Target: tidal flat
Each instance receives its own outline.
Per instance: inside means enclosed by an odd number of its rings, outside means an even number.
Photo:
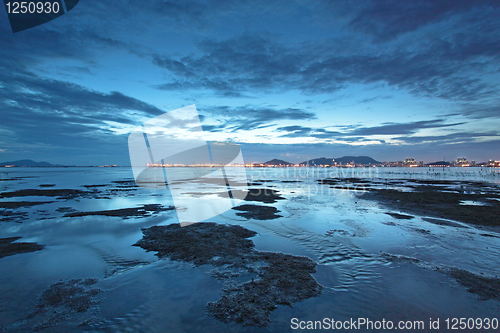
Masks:
[[[345,174],[313,168],[247,169],[248,183],[235,182],[234,194],[248,189],[248,193],[229,210],[206,221],[182,227],[178,223],[174,201],[168,189],[148,189],[136,184],[129,168],[10,168],[9,175],[0,178],[0,328],[7,332],[31,331],[52,332],[121,332],[129,330],[153,332],[229,331],[236,332],[291,332],[291,318],[303,320],[370,318],[374,320],[424,320],[453,317],[497,317],[500,312],[500,269],[496,263],[500,254],[499,212],[500,192],[496,178],[489,178],[479,172],[466,179],[460,174],[420,175],[390,168],[375,175]],[[198,181],[203,186],[209,189],[210,183]],[[214,198],[221,192],[213,190]]]

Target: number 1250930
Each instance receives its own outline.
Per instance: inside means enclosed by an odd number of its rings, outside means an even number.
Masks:
[[[484,329],[488,330],[490,329],[497,330],[499,327],[499,320],[496,318],[491,319],[489,318],[448,318],[444,321],[446,322],[447,329],[458,330],[458,329],[462,330],[466,329],[470,330],[479,329]]]
[[[6,3],[6,6],[8,14],[28,14],[26,13],[33,14],[37,13],[39,14],[44,13],[48,14],[53,13],[57,14],[60,10],[60,6],[58,2],[46,2],[41,1],[37,2],[10,2]]]

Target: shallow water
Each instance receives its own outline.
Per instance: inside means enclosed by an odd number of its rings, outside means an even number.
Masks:
[[[130,168],[10,168],[1,171],[0,193],[24,189],[66,189],[93,190],[85,185],[105,185],[86,197],[69,199],[37,196],[4,198],[0,201],[45,201],[49,203],[16,209],[27,214],[21,221],[0,223],[0,237],[21,236],[23,242],[35,242],[47,246],[41,251],[0,258],[0,324],[6,331],[25,331],[33,328],[33,322],[26,318],[34,309],[37,297],[52,284],[61,280],[92,277],[98,278],[97,287],[104,291],[98,295],[98,307],[84,314],[78,314],[45,331],[166,332],[291,332],[291,319],[308,320],[366,318],[373,320],[424,320],[453,317],[476,318],[499,318],[500,302],[496,300],[480,300],[450,277],[437,271],[437,267],[453,267],[488,276],[499,276],[500,239],[498,233],[453,221],[448,225],[438,225],[426,216],[416,216],[411,219],[398,219],[390,215],[375,202],[363,199],[363,187],[353,190],[335,189],[317,183],[317,179],[337,177],[360,177],[375,180],[366,186],[391,188],[393,179],[405,179],[405,184],[413,184],[412,180],[448,180],[457,182],[443,186],[443,190],[459,186],[458,181],[479,181],[488,183],[484,191],[498,191],[498,169],[460,168],[433,169],[423,168],[373,168],[333,169],[319,168],[247,169],[248,180],[254,183],[250,188],[272,188],[278,190],[285,199],[272,204],[257,204],[277,207],[283,217],[272,220],[250,220],[237,216],[233,209],[208,220],[219,223],[238,224],[259,233],[252,238],[258,250],[283,252],[311,257],[318,265],[314,278],[325,288],[322,296],[295,303],[292,307],[280,306],[272,312],[270,325],[262,328],[245,327],[235,323],[226,324],[206,315],[205,304],[219,299],[223,283],[209,276],[210,267],[203,266],[194,268],[188,264],[157,259],[154,255],[132,245],[143,237],[140,228],[177,223],[175,209],[150,216],[129,218],[102,216],[64,217],[65,211],[92,211],[127,208],[150,204],[173,205],[169,190],[126,187],[113,181],[134,180]],[[391,262],[384,258],[383,253],[413,259]],[[54,184],[54,187],[39,187],[43,184]],[[86,320],[88,325],[76,326]]]

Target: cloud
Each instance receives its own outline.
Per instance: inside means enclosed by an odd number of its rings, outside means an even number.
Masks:
[[[200,113],[212,121],[218,121],[219,125],[208,124],[204,124],[203,128],[211,132],[232,131],[230,132],[243,131],[249,131],[260,128],[272,126],[271,122],[286,120],[308,120],[315,119],[316,115],[311,112],[296,108],[277,109],[269,107],[252,106],[248,105],[247,106],[237,107],[222,106],[205,108],[199,108]]]
[[[459,123],[447,123],[442,119],[434,119],[434,120],[410,122],[408,123],[385,123],[379,126],[367,127],[351,127],[345,131],[332,131],[321,128],[316,128],[304,127],[297,125],[276,128],[278,132],[289,132],[286,134],[280,136],[282,137],[312,137],[320,139],[336,139],[350,142],[367,141],[384,141],[378,139],[374,140],[369,138],[369,136],[380,135],[409,135],[414,134],[421,130],[456,126],[464,124],[463,122]]]
[[[475,119],[500,118],[498,98],[498,75],[500,66],[499,21],[500,10],[497,1],[408,1],[380,0],[352,2],[348,1],[293,1],[286,3],[270,0],[242,1],[238,2],[218,0],[209,3],[192,0],[181,2],[158,0],[140,2],[129,0],[86,0],[68,14],[46,25],[13,35],[6,21],[0,23],[0,98],[2,145],[9,146],[7,150],[56,151],[102,155],[106,159],[118,149],[125,149],[124,132],[142,117],[151,118],[164,112],[145,100],[134,98],[112,88],[103,92],[101,87],[118,82],[138,87],[137,96],[153,96],[150,84],[160,90],[175,92],[175,98],[184,101],[200,91],[214,104],[200,109],[203,128],[211,132],[231,132],[262,130],[270,141],[277,136],[288,138],[313,138],[324,143],[318,146],[296,146],[306,154],[313,149],[354,149],[353,144],[385,142],[374,137],[378,135],[390,136],[404,143],[398,153],[405,153],[409,144],[417,144],[421,150],[468,141],[472,149],[476,140],[492,140],[491,135],[463,132],[438,136],[418,136],[423,129],[451,129],[463,122],[448,123],[442,119],[402,123],[389,123],[316,128],[306,122],[318,117],[302,105],[313,106],[328,93],[328,104],[335,104],[336,93],[345,89],[357,104],[369,103],[394,96],[394,104],[407,92],[421,98],[427,115],[434,107],[440,112],[453,107],[453,114]],[[365,98],[358,92],[372,88],[381,89]],[[325,112],[320,115],[326,126],[333,117]],[[347,115],[354,124],[356,115]],[[261,153],[265,145],[255,150]]]
[[[299,126],[289,126],[287,127],[282,127],[277,129],[277,131],[285,131],[289,133],[281,135],[279,136],[281,137],[296,138],[303,138],[310,137],[314,134],[311,133],[315,131],[312,128]]]
[[[441,128],[446,127],[450,127],[465,124],[463,123],[456,123],[446,124],[443,119],[434,119],[436,120],[420,121],[413,122],[407,123],[385,123],[381,126],[367,127],[360,127],[348,133],[351,135],[394,135],[409,134],[413,134],[417,132],[422,129]]]
[[[152,63],[166,70],[171,74],[171,81],[155,86],[159,89],[176,91],[183,90],[210,90],[225,97],[237,97],[258,92],[281,92],[295,90],[308,94],[331,93],[347,87],[352,84],[378,84],[383,83],[409,92],[417,96],[432,97],[460,101],[470,101],[497,94],[496,85],[481,78],[480,73],[491,73],[491,64],[500,65],[500,47],[491,33],[482,34],[476,31],[470,35],[458,32],[442,38],[426,38],[424,43],[413,48],[387,47],[383,53],[378,49],[362,46],[348,53],[338,49],[336,40],[314,44],[305,44],[285,45],[268,34],[247,33],[241,36],[220,41],[206,40],[198,44],[198,53],[181,57],[156,54],[152,56]],[[493,62],[485,62],[486,57]],[[491,27],[495,32],[500,29]]]
[[[393,38],[399,35],[414,31],[431,24],[448,19],[452,16],[469,12],[473,10],[482,11],[488,11],[493,7],[499,7],[498,1],[485,0],[471,1],[424,0],[405,1],[389,0],[377,0],[375,1],[366,1],[362,3],[358,12],[349,24],[352,28],[374,36],[380,40],[384,40]]]
[[[297,125],[291,125],[293,126],[289,126],[281,127],[277,128],[277,131],[279,131],[294,132],[299,131],[310,132],[311,130],[311,128],[309,127],[305,127]]]
[[[5,128],[11,130],[11,135],[3,137],[7,145],[17,145],[23,143],[37,143],[55,147],[91,148],[102,147],[113,142],[113,138],[117,134],[113,131],[116,126],[123,127],[135,125],[141,117],[152,117],[165,112],[152,105],[118,92],[112,92],[106,93],[94,91],[72,83],[40,77],[33,73],[24,71],[15,72],[0,72],[0,108],[2,112],[2,121],[0,128]],[[102,141],[103,135],[108,137]]]
[[[476,142],[478,138],[489,137],[497,137],[500,141],[499,132],[472,133],[466,132],[459,132],[445,135],[437,136],[411,136],[397,137],[393,139],[402,141],[408,144],[438,143],[441,144],[455,144],[467,142]]]
[[[498,99],[489,104],[484,103],[468,104],[464,104],[459,112],[459,114],[463,115],[467,117],[475,119],[492,118],[500,118],[500,100]]]
[[[496,41],[500,27],[500,3],[491,1],[438,1],[428,0],[406,1],[383,0],[353,3],[338,2],[333,7],[325,2],[305,6],[317,16],[335,17],[340,20],[342,15],[352,17],[348,26],[355,31],[344,29],[342,34],[327,34],[327,38],[316,41],[290,43],[280,36],[259,32],[247,32],[239,36],[221,40],[204,39],[197,43],[198,52],[189,55],[179,56],[158,53],[151,56],[152,63],[172,73],[169,81],[155,87],[165,90],[176,90],[207,89],[226,97],[239,97],[257,92],[278,92],[298,90],[306,94],[331,93],[345,88],[352,84],[386,84],[422,97],[434,97],[457,101],[471,101],[498,94],[498,85],[484,79],[481,75],[496,72],[500,65],[500,44]],[[408,32],[416,33],[410,40],[397,37]],[[372,39],[360,37],[359,30],[376,37]],[[365,98],[361,103],[373,101]],[[277,5],[270,1],[268,7]],[[440,25],[432,28],[437,21]]]
[[[366,98],[359,101],[358,103],[362,104],[363,103],[368,103],[372,102],[376,100],[383,99],[390,99],[394,97],[390,96],[387,96],[388,95],[384,96],[377,96],[369,98]]]

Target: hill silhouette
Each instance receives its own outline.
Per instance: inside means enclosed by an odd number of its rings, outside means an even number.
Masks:
[[[273,159],[269,161],[262,163],[265,165],[292,165],[294,164],[283,160],[277,159]]]
[[[0,163],[0,166],[7,166],[28,167],[44,167],[57,166],[61,166],[59,165],[55,165],[44,161],[38,162],[32,160],[26,159],[24,160],[20,160],[9,162],[4,162]]]
[[[302,165],[334,165],[335,163],[340,164],[347,164],[353,162],[356,164],[365,164],[363,165],[372,164],[377,164],[381,163],[368,156],[345,156],[338,158],[327,158],[323,157],[309,160],[299,163]]]

